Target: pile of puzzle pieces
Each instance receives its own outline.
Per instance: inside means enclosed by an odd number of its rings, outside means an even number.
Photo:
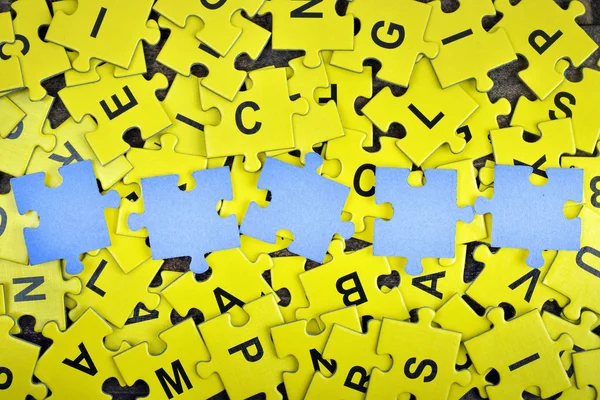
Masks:
[[[585,67],[580,82],[565,79],[567,67],[580,67],[599,47],[574,20],[587,11],[578,0],[559,5],[552,0],[461,0],[448,10],[447,1],[381,0],[16,0],[0,13],[0,399],[103,399],[107,398],[194,399],[224,398],[311,399],[441,399],[600,398],[600,179],[599,137],[600,71]],[[519,55],[527,64],[517,75],[530,92],[529,98],[490,100],[491,71],[517,62]]]

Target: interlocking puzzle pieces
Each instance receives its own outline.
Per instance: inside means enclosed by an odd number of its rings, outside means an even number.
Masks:
[[[268,42],[271,35],[269,31],[243,17],[239,11],[232,16],[232,23],[243,29],[241,34],[226,55],[221,55],[195,37],[196,32],[201,31],[204,25],[202,21],[195,18],[189,18],[184,28],[178,26],[164,17],[159,18],[159,24],[161,28],[170,30],[170,35],[157,57],[157,61],[173,69],[179,73],[186,76],[190,75],[190,70],[193,65],[198,64],[205,65],[209,71],[209,75],[201,80],[202,85],[230,101],[232,101],[243,84],[248,72],[235,68],[235,63],[240,54],[246,54],[253,59],[257,59]]]
[[[0,121],[0,138],[4,138],[11,134],[17,126],[23,119],[26,115],[24,111],[20,109],[17,105],[6,96],[0,98],[0,114],[1,112],[3,117]],[[0,16],[1,19],[1,13]]]
[[[600,361],[600,349],[596,349],[594,350],[581,352],[573,354],[573,362],[575,369],[577,383],[577,385],[581,390],[587,386],[592,386],[597,394],[600,390],[600,380],[598,376],[597,369],[598,364]]]
[[[363,61],[370,59],[377,59],[381,64],[381,70],[377,73],[378,78],[406,87],[409,83],[415,62],[421,53],[430,58],[436,57],[439,48],[435,43],[427,42],[423,39],[431,11],[431,5],[414,2],[409,0],[379,0],[367,2],[363,0],[349,3],[347,12],[360,20],[361,28],[354,38],[354,49],[350,51],[335,51],[331,60],[332,64],[352,71],[363,72]]]
[[[559,251],[557,256],[543,281],[547,285],[568,297],[569,302],[562,312],[569,320],[578,320],[583,309],[586,308],[600,313],[600,300],[596,294],[600,288],[600,273],[595,259],[600,255],[600,245],[598,241],[600,236],[600,216],[585,205],[581,210],[579,217],[582,221],[581,244],[577,251]]]
[[[47,392],[46,387],[41,383],[33,383],[33,374],[39,355],[40,347],[36,345],[12,336],[9,332],[14,329],[15,323],[11,317],[4,315],[0,315],[0,376],[2,376],[2,381],[0,388],[3,397],[18,399],[32,397],[36,399],[45,399]],[[0,298],[0,303],[4,302],[3,298]]]
[[[279,230],[287,230],[293,234],[294,240],[288,247],[290,251],[317,262],[323,262],[328,247],[334,234],[339,233],[344,239],[349,239],[354,232],[353,225],[340,219],[344,204],[349,192],[349,188],[321,176],[316,171],[321,163],[321,157],[315,153],[309,153],[306,157],[306,167],[299,168],[270,157],[265,162],[258,183],[260,188],[271,190],[272,200],[266,208],[261,208],[255,204],[250,205],[241,227],[241,232],[267,242],[273,243]]]
[[[180,315],[187,315],[194,307],[203,313],[205,320],[211,319],[223,313],[229,313],[234,324],[243,323],[246,318],[245,314],[242,310],[245,304],[262,296],[274,292],[261,275],[264,271],[271,269],[273,264],[269,256],[264,254],[260,255],[256,261],[252,262],[245,256],[239,248],[215,251],[206,258],[212,272],[206,280],[197,281],[193,272],[188,272],[164,289],[161,293]]]
[[[198,326],[210,354],[210,361],[199,363],[197,368],[200,376],[205,379],[216,373],[220,378],[230,398],[246,398],[259,393],[265,393],[267,398],[277,398],[281,396],[278,387],[282,382],[282,373],[297,370],[297,364],[292,357],[278,358],[271,336],[270,328],[285,323],[278,308],[275,294],[270,294],[246,304],[243,308],[248,315],[249,319],[244,325],[237,326],[232,324],[231,315],[226,313],[203,323]]]
[[[179,399],[208,399],[223,391],[223,386],[218,376],[214,375],[205,379],[200,378],[196,372],[196,364],[201,360],[206,360],[210,358],[208,350],[199,333],[192,318],[190,318],[162,332],[159,336],[167,345],[165,350],[154,354],[150,352],[148,343],[142,343],[114,357],[115,364],[129,386],[142,379],[150,388],[148,399],[161,399],[177,397]]]
[[[436,312],[429,308],[420,308],[418,312],[418,323],[413,323],[384,318],[381,327],[381,331],[377,344],[377,354],[390,354],[392,361],[392,367],[388,370],[373,369],[366,398],[379,399],[396,399],[401,393],[410,393],[418,399],[447,399],[452,384],[456,382],[465,387],[470,381],[470,373],[466,370],[456,371],[455,366],[461,342],[461,333],[432,327],[432,321]],[[432,342],[437,345],[431,347]],[[397,340],[401,337],[402,341]]]
[[[369,247],[350,253],[344,253],[344,242],[339,239],[333,239],[329,251],[333,258],[321,267],[310,270],[299,276],[305,291],[310,307],[297,310],[297,318],[309,320],[316,319],[323,327],[322,322],[318,319],[321,314],[344,307],[355,305],[360,316],[364,320],[371,318],[380,319],[387,316],[401,320],[409,317],[408,312],[398,288],[379,287],[377,281],[380,276],[390,275],[391,271],[388,261],[385,257],[375,257],[372,252],[373,248]]]
[[[491,246],[496,247],[520,248],[529,249],[527,264],[534,268],[538,268],[545,264],[541,255],[543,250],[578,250],[580,242],[581,221],[575,218],[570,220],[565,217],[563,209],[567,201],[581,202],[583,187],[583,170],[572,168],[567,169],[547,168],[548,182],[542,186],[534,186],[529,179],[534,168],[529,166],[510,166],[496,164],[494,171],[494,194],[492,199],[480,198],[476,200],[475,209],[478,214],[492,213],[493,226],[491,236]]]
[[[126,342],[134,346],[146,342],[150,353],[155,354],[160,354],[165,350],[166,344],[159,336],[160,333],[172,326],[171,317],[173,307],[160,292],[171,283],[182,275],[182,273],[173,271],[162,271],[160,274],[162,281],[159,287],[149,287],[148,292],[160,295],[160,302],[156,309],[150,310],[144,303],[140,302],[137,304],[122,328],[115,328],[113,332],[105,338],[104,342],[107,348],[111,350],[118,350],[122,343]]]
[[[423,187],[412,187],[408,181],[410,170],[397,168],[377,168],[377,189],[375,194],[377,203],[390,202],[393,209],[393,217],[390,221],[376,220],[373,251],[375,255],[407,257],[406,272],[411,275],[419,275],[422,271],[421,258],[453,258],[455,249],[456,221],[461,220],[469,223],[473,218],[472,207],[457,207],[457,171],[432,169],[424,172],[426,183]],[[426,242],[422,240],[423,236],[429,238]]]
[[[40,28],[51,23],[52,17],[45,1],[41,0],[20,0],[10,5],[17,15],[13,22],[15,37],[14,44],[2,44],[2,54],[19,58],[24,85],[29,89],[29,96],[32,101],[40,101],[46,94],[46,90],[41,86],[42,81],[59,74],[71,68],[71,65],[64,48],[58,45],[42,39],[40,35]]]
[[[457,133],[463,135],[466,143],[464,149],[457,153],[453,153],[451,149],[448,145],[443,145],[433,152],[422,165],[422,168],[434,168],[446,164],[467,159],[477,159],[492,154],[493,151],[491,141],[489,137],[490,131],[499,128],[497,120],[498,116],[510,114],[511,108],[510,102],[506,98],[501,98],[494,103],[491,102],[487,93],[482,93],[477,90],[475,80],[471,79],[458,85],[480,106],[467,118],[462,126],[457,129]]]
[[[543,101],[564,79],[564,72],[570,64],[564,59],[569,59],[575,67],[580,66],[597,48],[596,44],[574,20],[578,16],[585,12],[585,6],[579,1],[570,2],[567,10],[563,10],[554,2],[550,0],[537,1],[533,0],[522,1],[514,6],[507,0],[501,0],[494,3],[495,9],[503,14],[503,18],[492,28],[491,32],[503,29],[507,34],[516,53],[523,55],[527,60],[529,65],[527,69],[519,72],[519,76],[528,87]]]
[[[153,2],[149,0],[137,0],[122,2],[115,0],[103,0],[99,2],[83,0],[78,0],[76,9],[71,15],[61,11],[57,11],[51,22],[46,36],[47,40],[77,51],[78,56],[73,62],[73,67],[78,71],[88,71],[90,67],[91,58],[107,61],[122,68],[127,68],[130,64],[134,53],[141,39],[150,44],[156,44],[161,37],[156,22],[148,19]]]
[[[3,79],[0,79],[0,92],[3,92],[18,89],[24,86],[23,79],[21,72],[19,57],[6,55],[3,49],[5,45],[16,42],[15,34],[13,28],[12,18],[10,12],[0,13],[0,54],[2,55],[0,58],[0,75]]]
[[[386,132],[392,123],[397,122],[401,123],[406,129],[406,136],[397,142],[399,147],[418,167],[438,148],[446,142],[453,153],[457,153],[464,149],[466,142],[466,138],[459,135],[456,131],[478,107],[477,102],[470,97],[460,86],[455,85],[448,88],[442,89],[429,60],[423,58],[416,66],[410,85],[406,93],[398,98],[393,95],[390,88],[385,88],[374,97],[361,111],[377,126]],[[423,6],[419,2],[414,5]]]
[[[54,321],[61,330],[66,329],[65,298],[66,293],[79,293],[81,289],[81,283],[79,279],[73,278],[65,280],[62,274],[60,263],[56,261],[34,266],[18,264],[0,259],[0,283],[4,288],[6,307],[6,313],[16,320],[25,315],[31,315],[36,319],[34,329],[39,333],[47,322]],[[16,324],[12,333],[19,333],[20,329]]]
[[[571,118],[576,149],[590,153],[594,152],[600,131],[600,125],[596,116],[597,93],[600,89],[600,72],[585,67],[582,72],[584,78],[579,82],[572,82],[566,79],[543,100],[531,101],[524,97],[519,98],[510,124],[514,126],[522,126],[529,132],[539,134],[538,126],[539,122],[561,118]]]
[[[479,373],[486,373],[492,368],[496,370],[501,378],[498,385],[485,387],[490,399],[520,398],[523,391],[534,386],[540,388],[543,399],[552,396],[570,387],[569,379],[562,365],[560,358],[560,352],[573,348],[573,341],[567,334],[561,335],[557,341],[552,340],[542,321],[539,311],[535,310],[509,321],[504,321],[504,311],[500,308],[494,308],[487,312],[487,317],[494,327],[490,330],[465,342],[468,353]]]
[[[546,168],[560,168],[560,159],[562,154],[574,154],[576,150],[570,117],[543,122],[538,125],[541,136],[536,142],[528,142],[523,138],[524,128],[514,126],[490,131],[490,135],[494,150],[495,162],[499,164],[510,165],[524,165],[533,167],[532,183],[542,185],[548,177],[546,173]]]
[[[508,36],[502,29],[498,29],[491,33],[486,32],[482,25],[482,19],[486,16],[494,16],[496,11],[491,0],[462,0],[459,7],[456,11],[449,13],[442,11],[442,1],[431,2],[432,10],[424,37],[424,41],[437,43],[439,47],[439,54],[431,61],[443,88],[474,77],[477,82],[477,91],[486,92],[492,88],[494,82],[488,77],[487,72],[517,59]]]
[[[61,332],[55,322],[51,322],[44,326],[43,335],[52,340],[53,344],[40,358],[35,369],[35,374],[41,381],[46,382],[54,397],[66,398],[107,399],[111,397],[102,391],[102,384],[111,377],[116,377],[121,385],[125,384],[113,361],[113,356],[129,346],[124,346],[117,352],[108,351],[104,346],[102,339],[113,331],[110,325],[92,309],[88,309],[66,332]]]
[[[148,260],[126,275],[106,249],[101,249],[95,257],[89,254],[85,256],[83,263],[85,268],[79,276],[84,286],[80,293],[67,295],[78,304],[69,311],[69,318],[74,321],[78,320],[88,308],[92,308],[102,315],[106,320],[118,328],[122,328],[127,321],[130,314],[141,301],[150,310],[156,309],[160,301],[160,295],[148,291],[148,287],[162,265],[162,261]]]
[[[221,121],[218,126],[205,126],[206,153],[209,158],[238,155],[244,155],[245,159],[244,164],[246,170],[250,172],[258,171],[262,165],[257,155],[262,152],[286,149],[294,147],[294,132],[292,122],[292,115],[297,114],[305,115],[308,111],[308,102],[301,98],[294,101],[290,100],[288,89],[286,72],[284,68],[266,68],[248,73],[253,85],[248,91],[239,92],[234,100],[230,102],[200,85],[200,93],[203,109],[208,110],[212,108],[217,108],[221,115]]]
[[[27,90],[23,90],[7,95],[7,98],[24,112],[25,116],[5,138],[0,138],[0,170],[13,176],[22,176],[25,172],[28,165],[36,148],[39,147],[45,151],[51,151],[55,146],[56,138],[50,134],[46,134],[43,129],[49,110],[53,103],[53,97],[47,96],[39,101],[30,101]]]
[[[102,165],[106,164],[123,154],[129,149],[129,145],[121,138],[128,129],[135,127],[140,128],[142,139],[147,139],[172,124],[154,93],[158,89],[167,88],[167,78],[161,74],[155,74],[149,82],[141,74],[122,78],[115,78],[114,74],[115,66],[107,63],[98,67],[97,71],[101,78],[98,82],[61,89],[59,95],[72,117],[77,121],[81,121],[84,115],[91,114],[98,123],[98,129],[85,135],[88,142]]]
[[[95,130],[97,126],[90,116],[86,116],[78,124],[70,117],[57,128],[53,130],[47,120],[43,132],[47,134],[52,134],[56,139],[56,145],[49,153],[40,148],[36,148],[27,167],[27,173],[46,172],[46,184],[51,187],[59,186],[62,179],[58,171],[60,167],[84,160],[91,160],[96,178],[100,181],[101,186],[106,189],[110,188],[123,178],[132,168],[125,156],[121,156],[105,165],[101,164],[87,142],[84,135]]]
[[[185,0],[175,3],[169,0],[159,0],[154,4],[153,9],[179,26],[183,28],[191,15],[201,18],[204,25],[196,34],[196,38],[203,42],[221,56],[225,56],[243,33],[242,28],[236,24],[233,17],[238,10],[243,10],[251,18],[255,15],[266,0],[203,0],[199,2],[195,0]]]
[[[299,276],[305,271],[305,265],[307,260],[303,257],[295,256],[287,256],[283,257],[276,257],[272,258],[273,262],[273,266],[270,271],[271,277],[271,286],[275,292],[285,289],[289,295],[289,301],[285,304],[279,303],[279,307],[283,317],[286,322],[291,322],[296,321],[296,314],[298,309],[308,307],[309,303],[307,298]]]
[[[86,252],[109,246],[110,240],[104,216],[104,208],[117,208],[120,199],[115,191],[102,196],[98,191],[91,161],[82,161],[77,163],[58,168],[64,182],[56,188],[48,188],[44,183],[44,173],[39,173],[11,179],[11,183],[19,212],[23,214],[29,211],[35,211],[41,220],[35,229],[27,228],[23,231],[28,250],[30,263],[33,265],[65,258],[67,274],[78,274],[84,269],[78,255]]]
[[[144,214],[130,214],[129,225],[133,231],[145,227],[149,230],[153,260],[184,256],[192,256],[190,268],[195,273],[205,272],[208,267],[204,255],[209,252],[239,247],[239,233],[236,221],[234,217],[220,218],[216,210],[218,200],[230,199],[232,195],[230,178],[227,167],[198,171],[192,174],[196,184],[195,190],[185,192],[177,188],[179,177],[172,175],[142,179],[142,190],[144,194]]]
[[[535,309],[541,310],[546,302],[552,300],[556,301],[560,306],[564,306],[568,301],[567,297],[542,282],[555,258],[556,252],[543,251],[544,265],[536,269],[530,268],[526,262],[528,258],[527,250],[503,248],[492,254],[487,246],[483,245],[474,250],[474,259],[484,263],[485,267],[465,293],[483,306],[488,307],[498,306],[502,303],[508,303],[513,307],[517,316]]]
[[[364,399],[368,389],[371,371],[374,367],[385,371],[391,367],[391,358],[387,355],[380,355],[375,352],[377,341],[380,335],[381,321],[377,320],[369,320],[365,333],[348,328],[341,325],[335,324],[332,329],[321,357],[326,360],[336,360],[336,369],[332,376],[328,377],[322,372],[316,371],[307,390],[305,398],[310,399]]]
[[[307,53],[303,60],[304,67],[315,68],[321,65],[322,61],[319,51],[330,50],[352,50],[354,39],[354,21],[351,15],[339,16],[335,10],[336,0],[300,2],[285,0],[266,0],[259,12],[260,14],[271,13],[273,22],[273,34],[272,47],[276,50],[303,50]]]
[[[30,214],[22,215],[18,212],[13,193],[11,192],[4,194],[0,194],[0,259],[6,260],[21,264],[28,264],[28,255],[23,232],[24,228],[35,224],[38,220],[35,216]]]
[[[325,327],[321,331],[315,332],[311,331],[308,320],[300,320],[271,328],[271,333],[277,353],[280,358],[291,355],[297,359],[298,369],[294,372],[284,372],[283,377],[287,395],[290,400],[303,399],[314,373],[319,372],[328,377],[336,371],[337,361],[323,358],[322,354],[330,334],[335,325],[341,326],[357,332],[361,332],[361,322],[355,306],[351,306],[323,314],[319,317]]]
[[[118,223],[119,211],[112,209],[106,209],[105,214],[111,245],[105,248],[112,256],[124,274],[128,274],[152,256],[151,250],[148,244],[147,238],[128,236],[122,235],[117,233],[117,227]]]
[[[600,213],[600,203],[598,197],[600,187],[598,186],[600,181],[600,159],[593,157],[571,157],[565,156],[561,158],[561,167],[566,168],[578,168],[583,169],[584,178],[583,201],[589,209]],[[575,214],[579,212],[579,205],[569,207],[571,213]]]

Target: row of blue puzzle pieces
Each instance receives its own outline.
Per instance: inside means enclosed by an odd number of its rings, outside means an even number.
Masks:
[[[320,155],[311,152],[306,159],[306,167],[300,168],[273,158],[267,158],[260,176],[258,186],[271,191],[273,199],[265,209],[252,203],[240,228],[234,216],[220,218],[215,210],[218,201],[233,199],[228,167],[198,171],[193,174],[197,187],[188,193],[178,189],[178,176],[165,176],[142,179],[145,212],[141,215],[130,215],[129,224],[132,230],[148,227],[153,259],[161,259],[183,256],[192,256],[191,270],[199,274],[208,268],[205,257],[208,252],[239,247],[239,232],[273,244],[278,230],[286,229],[295,236],[288,250],[315,261],[322,262],[335,232],[348,240],[354,233],[353,223],[340,221],[340,217],[350,189],[319,175],[316,170],[321,163]],[[66,269],[69,274],[79,274],[83,268],[78,256],[82,253],[109,246],[110,242],[104,216],[104,208],[119,207],[119,197],[116,192],[99,195],[91,162],[85,161],[60,168],[63,184],[53,190],[44,185],[44,173],[27,175],[11,181],[19,212],[36,211],[40,218],[39,227],[32,229],[26,228],[24,233],[31,265],[61,259],[66,259]],[[541,252],[545,250],[579,250],[581,224],[579,219],[567,220],[563,213],[563,206],[569,200],[580,202],[582,197],[583,169],[547,169],[549,182],[541,187],[530,184],[531,167],[495,165],[494,199],[478,198],[474,208],[477,213],[493,213],[492,246],[529,249],[528,265],[539,268],[543,263]],[[422,271],[421,258],[454,258],[456,223],[459,219],[468,223],[474,216],[473,207],[456,207],[457,177],[456,170],[425,170],[426,185],[416,188],[408,184],[409,169],[377,168],[376,201],[391,203],[395,214],[390,221],[375,220],[374,255],[405,256],[408,260],[405,272],[415,275]]]

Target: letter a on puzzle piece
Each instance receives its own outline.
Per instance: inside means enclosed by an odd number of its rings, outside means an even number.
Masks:
[[[319,175],[315,172],[321,163],[321,157],[315,153],[309,153],[306,157],[306,165],[303,169],[272,158],[267,158],[259,179],[258,187],[272,191],[272,200],[266,208],[261,208],[255,204],[250,204],[241,228],[242,233],[273,244],[278,230],[289,230],[294,236],[294,240],[288,247],[290,251],[317,262],[323,262],[328,247],[334,234],[339,233],[346,239],[350,238],[354,231],[353,223],[341,221],[340,217],[349,192],[349,188]]]
[[[129,225],[133,231],[146,227],[149,233],[153,259],[157,260],[161,259],[184,256],[192,256],[190,268],[193,272],[200,273],[206,271],[208,267],[204,255],[209,252],[239,247],[240,243],[237,223],[234,215],[223,219],[217,214],[216,205],[220,200],[232,198],[231,182],[228,167],[197,171],[192,174],[197,188],[188,192],[181,191],[178,187],[179,176],[175,175],[147,178],[142,179],[142,191],[144,195],[144,206],[145,210],[143,214],[130,214]]]

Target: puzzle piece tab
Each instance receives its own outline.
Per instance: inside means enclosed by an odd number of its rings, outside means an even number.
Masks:
[[[19,212],[22,214],[34,210],[40,217],[40,225],[33,229],[25,229],[24,234],[30,261],[32,265],[65,258],[67,273],[78,274],[84,269],[78,256],[85,252],[109,246],[110,240],[104,216],[104,208],[117,208],[119,201],[118,193],[114,192],[101,196],[98,190],[93,170],[92,162],[88,160],[58,168],[64,182],[56,188],[48,188],[44,183],[44,173],[39,173],[11,179],[11,183]],[[61,232],[60,236],[56,234],[57,230]]]
[[[22,215],[18,212],[13,193],[9,192],[5,194],[0,194],[0,259],[10,261],[21,264],[28,264],[28,255],[23,232],[23,228],[34,225],[37,221],[37,218],[31,214]]]
[[[305,272],[305,268],[307,261],[304,257],[294,256],[288,256],[284,257],[272,257],[273,265],[270,271],[271,277],[271,286],[275,292],[284,289],[289,293],[289,302],[286,304],[279,303],[279,307],[283,317],[286,322],[292,322],[297,320],[296,315],[298,309],[308,307],[309,303],[307,298],[299,276]]]
[[[600,379],[597,372],[597,368],[600,361],[600,349],[593,350],[576,353],[573,356],[577,385],[581,389],[590,386],[594,388],[597,394],[600,389]]]
[[[15,103],[5,96],[6,97],[0,97],[0,112],[3,117],[0,121],[0,138],[5,138],[14,131],[18,124],[22,121],[25,116],[25,112],[18,107]],[[0,75],[1,77],[1,70]],[[0,16],[1,19],[1,13]]]
[[[14,43],[16,39],[15,36],[12,19],[10,12],[2,12],[0,15],[0,54],[3,54],[0,58],[0,93],[2,92],[14,90],[24,86],[19,58],[15,56],[9,56],[4,53],[4,46],[11,43]]]

